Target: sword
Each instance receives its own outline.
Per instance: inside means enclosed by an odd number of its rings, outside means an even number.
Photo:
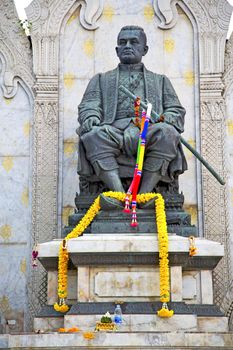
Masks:
[[[188,148],[189,150],[207,169],[217,180],[221,185],[225,185],[225,182],[220,176],[214,169],[198,152],[181,136],[180,135],[180,140],[182,144]],[[120,85],[119,88],[122,92],[123,91],[126,95],[134,100],[136,100],[137,97],[135,95],[122,85]],[[152,115],[158,120],[159,120],[160,116],[152,109],[151,114]],[[147,109],[147,104],[141,100],[141,106],[146,109]],[[170,125],[174,125],[168,122],[164,121],[166,123]]]

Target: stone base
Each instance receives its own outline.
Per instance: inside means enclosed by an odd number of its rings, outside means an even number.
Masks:
[[[33,329],[37,332],[43,331],[44,332],[57,332],[59,328],[63,328],[64,326],[64,318],[62,317],[35,317],[34,320],[34,324]]]
[[[138,223],[137,227],[130,227],[131,215],[125,213],[120,210],[104,211],[100,211],[90,226],[85,232],[86,233],[98,234],[100,232],[103,234],[113,234],[115,233],[120,234],[131,233],[129,234],[140,233],[157,233],[157,228],[155,222],[155,214],[154,209],[138,209],[137,211]],[[191,216],[187,213],[182,210],[175,210],[174,209],[166,210],[166,214],[168,229],[170,233],[175,233],[178,235],[186,237],[193,236],[197,236],[197,228],[193,225],[191,225]],[[64,229],[62,236],[65,237],[78,223],[82,218],[84,214],[82,213],[77,213],[69,216],[69,226]]]
[[[147,349],[182,350],[201,350],[199,349],[212,350],[220,349],[227,350],[232,350],[233,338],[233,334],[220,332],[213,334],[214,333],[172,332],[133,332],[129,333],[115,332],[99,332],[94,334],[95,338],[91,340],[85,339],[82,332],[74,334],[42,334],[8,335],[0,335],[0,349],[22,349],[27,350],[38,349],[60,349],[68,350],[83,349],[116,350],[143,350]]]
[[[182,331],[205,332],[228,332],[228,320],[216,306],[212,305],[188,305],[184,303],[169,303],[169,309],[174,310],[174,315],[170,318],[164,319],[157,316],[157,312],[161,307],[161,302],[134,302],[130,303],[125,303],[121,305],[123,313],[123,323],[119,329],[122,332],[145,332],[149,331],[154,332]],[[39,315],[34,320],[34,330],[45,332],[56,331],[61,327],[70,328],[77,327],[83,330],[88,331],[95,329],[96,322],[100,321],[102,315],[109,311],[113,316],[115,305],[114,303],[77,303],[64,315],[55,311],[52,306],[43,307]]]
[[[131,315],[123,315],[123,321],[122,325],[118,327],[118,330],[122,332],[171,332],[175,331],[184,332],[188,331],[195,332],[210,332],[215,333],[217,329],[219,333],[220,332],[228,332],[228,321],[227,317],[198,317],[195,315],[174,315],[170,318],[161,318],[156,315],[142,315],[135,314]],[[64,328],[71,328],[77,326],[85,330],[95,329],[96,322],[100,320],[102,315],[66,315],[64,318]]]
[[[68,284],[69,294],[68,304],[72,304],[76,302],[89,302],[142,301],[159,301],[159,259],[157,235],[147,234],[114,234],[89,234],[67,242],[70,260]],[[196,238],[197,253],[194,257],[189,257],[189,242],[188,238],[173,235],[169,235],[169,251],[171,294],[171,301],[176,302],[184,301],[188,303],[203,304],[213,304],[213,294],[212,271],[223,255],[223,246],[219,243],[200,238]],[[58,255],[60,240],[39,244],[39,259],[48,272],[48,303],[53,304],[57,298],[57,277]]]
[[[144,315],[135,314],[131,315],[123,315],[123,321],[121,325],[117,327],[119,331],[124,332],[165,332],[180,331],[189,331],[193,332],[198,331],[197,319],[196,315],[174,315],[170,318],[167,319],[161,318],[156,315]],[[94,330],[96,323],[100,320],[102,315],[66,315],[64,318],[64,328],[71,328],[75,326],[79,327],[84,330]],[[225,327],[222,331],[228,331]]]

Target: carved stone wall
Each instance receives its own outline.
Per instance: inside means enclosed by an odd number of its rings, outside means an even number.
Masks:
[[[32,111],[33,107],[33,95],[32,88],[34,81],[32,70],[32,54],[29,42],[19,24],[13,0],[1,0],[0,5],[0,108],[1,129],[0,172],[1,183],[0,206],[0,273],[1,277],[0,290],[0,315],[7,320],[12,319],[16,321],[11,331],[18,332],[24,330],[24,318],[27,311],[27,273],[30,264],[31,198],[31,131],[33,127]]]
[[[80,27],[87,39],[83,48],[87,54],[92,54],[93,74],[97,68],[108,69],[112,61],[112,54],[107,49],[102,56],[102,61],[95,59],[95,50],[99,48],[102,41],[101,32],[105,34],[105,38],[111,43],[117,29],[112,21],[115,15],[123,25],[128,17],[131,21],[135,10],[135,2],[127,2],[127,11],[122,16],[123,1],[114,2],[99,0],[76,1],[72,0],[34,0],[27,9],[28,18],[32,23],[33,69],[36,77],[35,90],[35,117],[33,179],[32,230],[33,241],[41,241],[49,240],[58,235],[61,218],[61,200],[63,188],[62,176],[63,148],[73,152],[75,148],[72,142],[63,143],[63,117],[66,109],[62,102],[65,92],[61,87],[64,83],[68,86],[75,85],[76,80],[67,72],[62,72],[65,62],[61,57],[66,32],[65,24],[80,20]],[[174,41],[168,36],[175,31],[183,12],[188,17],[193,29],[192,43],[194,52],[185,49],[190,43],[183,41],[183,62],[189,54],[193,57],[193,66],[184,77],[186,82],[194,87],[194,102],[188,114],[195,112],[195,118],[191,118],[189,126],[191,140],[218,172],[225,176],[225,165],[223,160],[225,132],[224,126],[225,102],[223,95],[224,85],[222,80],[224,69],[224,55],[226,36],[231,13],[231,8],[226,0],[182,0],[160,0],[149,3],[140,2],[137,8],[137,24],[142,16],[146,20],[147,26],[157,24],[156,39],[164,36],[165,40],[159,43],[171,53],[174,48]],[[200,172],[200,166],[191,160],[193,174],[197,173],[198,179],[191,181],[199,184],[197,189],[198,205],[199,219],[200,234],[223,243],[226,248],[226,258],[215,272],[215,299],[227,312],[227,307],[223,301],[229,287],[229,255],[227,251],[229,238],[226,199],[226,191],[203,168]],[[30,280],[31,300],[30,305],[33,313],[37,307],[39,293],[39,304],[43,299],[44,272],[38,271],[39,279],[32,274]],[[150,62],[152,70],[160,72],[160,64],[163,56],[158,54],[155,61],[156,65]],[[163,74],[169,68],[169,64],[183,64],[170,58]],[[172,77],[177,90],[180,86],[176,77]],[[97,28],[99,22],[100,32],[90,32]],[[185,91],[182,87],[180,95],[185,96]],[[77,116],[73,115],[71,125]],[[200,101],[198,90],[200,84]],[[159,42],[155,40],[155,48]],[[72,50],[72,45],[66,50]],[[78,86],[77,93],[81,94]],[[86,64],[86,69],[91,66]],[[79,58],[77,54],[77,66]]]
[[[229,249],[233,247],[233,212],[232,208],[233,184],[232,159],[233,102],[233,37],[227,44],[224,64],[224,56],[227,31],[232,9],[226,0],[166,0],[140,1],[135,8],[135,1],[91,0],[34,0],[27,9],[27,15],[32,24],[33,63],[29,42],[19,26],[13,1],[2,0],[0,4],[0,70],[1,134],[0,170],[2,187],[0,208],[1,274],[3,278],[0,288],[0,311],[6,317],[18,320],[16,330],[22,330],[24,321],[29,330],[32,317],[45,301],[46,275],[42,268],[35,270],[30,269],[30,254],[32,246],[37,242],[47,241],[59,236],[61,225],[73,209],[73,198],[78,187],[78,180],[75,173],[76,163],[76,108],[88,81],[95,73],[113,68],[118,61],[113,59],[116,34],[121,26],[130,23],[141,23],[148,35],[150,50],[145,59],[146,67],[170,77],[187,111],[185,138],[199,150],[203,155],[227,181],[227,186],[223,187],[186,151],[190,169],[180,182],[186,196],[186,204],[194,223],[198,212],[198,222],[201,235],[224,244],[226,255],[215,271],[214,282],[215,300],[230,317],[233,325],[233,309],[232,274],[233,260]],[[188,181],[191,185],[192,191],[187,188]],[[9,263],[8,256],[13,257]]]

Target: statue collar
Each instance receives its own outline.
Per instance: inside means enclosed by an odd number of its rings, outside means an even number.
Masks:
[[[120,63],[118,66],[120,71],[132,71],[141,72],[143,71],[143,67],[144,67],[143,63],[133,64],[124,64]]]

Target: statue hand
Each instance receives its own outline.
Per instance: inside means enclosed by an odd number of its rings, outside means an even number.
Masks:
[[[100,123],[100,122],[99,118],[95,117],[90,117],[86,120],[85,120],[82,126],[82,134],[89,132],[93,127],[93,126],[101,124]]]

